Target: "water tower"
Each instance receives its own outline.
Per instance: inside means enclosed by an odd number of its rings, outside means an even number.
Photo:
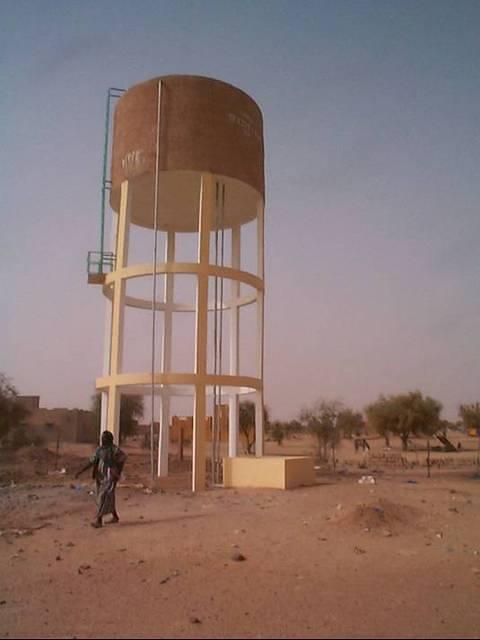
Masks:
[[[102,231],[101,250],[95,262],[90,255],[89,281],[101,285],[107,301],[104,375],[97,379],[96,387],[102,393],[102,430],[109,429],[118,441],[121,394],[151,396],[154,414],[153,398],[160,397],[157,475],[167,476],[171,400],[176,396],[193,396],[193,491],[204,489],[206,470],[205,424],[208,407],[213,407],[214,425],[220,403],[228,399],[229,411],[228,456],[236,457],[239,438],[239,399],[242,394],[254,393],[256,420],[256,456],[263,456],[264,250],[264,154],[262,114],[258,106],[247,94],[231,85],[211,78],[182,75],[171,75],[152,79],[134,86],[125,92],[114,90],[108,97],[118,98],[114,118],[110,181],[104,176],[103,188],[108,187],[113,215],[112,247],[105,251]],[[125,310],[131,306],[152,316],[151,332],[144,336],[151,346],[151,366],[145,371],[126,371],[123,362]],[[195,335],[191,370],[174,370],[172,333],[179,314],[194,314]],[[256,309],[254,375],[240,375],[240,310],[250,304]],[[129,234],[133,225],[147,229],[151,235],[151,252],[144,262],[132,263],[129,257]],[[195,234],[196,258],[188,262],[177,261],[176,245],[186,233]],[[195,294],[192,300],[181,300],[176,294],[176,280],[187,273],[195,277]],[[129,296],[128,283],[138,278],[150,278],[152,285],[149,297]],[[242,256],[245,249],[255,256],[255,269],[241,270]],[[214,476],[219,454],[214,432],[212,458]],[[251,222],[256,228],[254,235],[244,237],[244,230]],[[229,324],[227,347],[222,328],[226,317]],[[156,328],[158,314],[163,316],[160,335]],[[164,256],[158,254],[161,244],[165,247]]]

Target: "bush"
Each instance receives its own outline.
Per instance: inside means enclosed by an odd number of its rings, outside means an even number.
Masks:
[[[16,450],[26,446],[30,445],[32,442],[28,436],[24,427],[20,426],[12,430],[9,439],[9,444],[11,449]]]
[[[40,435],[36,435],[32,440],[32,444],[36,447],[43,447],[46,443],[46,441],[44,437]]]
[[[275,421],[271,423],[269,430],[269,434],[272,440],[274,440],[278,445],[282,445],[283,441],[286,436],[286,430],[284,424],[279,421]]]
[[[0,440],[7,438],[11,429],[19,426],[21,422],[29,413],[18,399],[18,393],[15,388],[6,376],[0,372]]]

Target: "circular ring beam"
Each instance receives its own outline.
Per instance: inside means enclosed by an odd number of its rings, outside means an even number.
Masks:
[[[177,262],[173,263],[157,263],[155,271],[156,275],[169,274],[184,274],[205,275],[233,280],[249,285],[259,291],[264,291],[264,284],[262,279],[252,273],[228,267],[223,267],[210,264],[206,265],[198,263],[188,263]],[[146,263],[131,265],[106,274],[105,283],[106,286],[118,280],[147,276],[152,276],[154,272],[151,264]]]
[[[222,306],[222,310],[226,311],[232,308],[232,306],[243,307],[255,303],[258,298],[258,292],[253,294],[227,300]],[[127,295],[125,298],[125,306],[133,308],[145,309],[151,312],[152,306],[152,301],[147,298],[141,298]],[[196,312],[196,304],[177,303],[173,303],[167,307],[173,312]],[[111,302],[113,299],[113,294],[112,285],[103,285],[103,293]],[[160,311],[166,311],[167,305],[163,302],[156,302],[155,306],[155,310]],[[214,302],[209,302],[208,311],[214,311],[215,307]]]
[[[263,385],[261,380],[257,378],[246,376],[220,375],[208,374],[204,376],[199,376],[194,373],[155,373],[154,382],[159,394],[165,391],[161,386],[167,386],[170,395],[184,395],[189,396],[193,395],[196,384],[203,384],[207,387],[221,386],[225,393],[232,391],[236,393],[244,394],[263,390]],[[96,390],[104,391],[113,386],[119,390],[129,393],[137,393],[148,396],[151,392],[152,377],[150,373],[123,373],[115,376],[106,376],[96,379]],[[181,387],[188,387],[182,391]]]

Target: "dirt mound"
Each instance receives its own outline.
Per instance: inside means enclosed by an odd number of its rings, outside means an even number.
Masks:
[[[358,529],[381,533],[385,535],[409,528],[413,526],[419,518],[421,514],[420,510],[410,506],[398,504],[385,499],[379,499],[378,501],[367,504],[362,503],[345,512],[336,514],[334,520],[337,525],[354,529]]]

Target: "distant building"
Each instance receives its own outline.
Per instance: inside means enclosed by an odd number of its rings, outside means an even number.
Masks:
[[[170,428],[170,442],[178,442],[180,439],[181,430],[183,430],[183,438],[187,441],[192,441],[193,437],[193,416],[173,416]],[[219,409],[219,420],[220,442],[228,442],[228,405],[221,405]],[[207,416],[205,423],[206,430],[205,437],[206,441],[212,441],[213,425],[213,420],[212,416]]]
[[[95,417],[93,412],[79,409],[56,408],[52,409],[40,408],[40,396],[18,396],[18,400],[29,413],[23,420],[22,424],[30,438],[39,437],[47,441],[55,441],[58,437],[61,441],[76,442],[97,442],[98,434],[95,425]]]
[[[169,427],[169,442],[177,444],[181,443],[190,444],[193,440],[193,416],[181,416],[173,415]],[[229,408],[227,404],[222,404],[219,408],[219,441],[223,443],[228,443],[229,425]],[[205,423],[205,442],[212,442],[213,426],[213,416],[206,416]],[[139,424],[136,430],[137,435],[149,438],[150,430],[150,424]],[[159,424],[156,420],[154,423],[154,441],[157,443]],[[246,443],[244,434],[240,432],[239,436],[239,440],[245,447]]]
[[[39,409],[40,396],[33,396],[21,395],[23,396],[18,396],[18,400],[26,411],[32,412]]]

